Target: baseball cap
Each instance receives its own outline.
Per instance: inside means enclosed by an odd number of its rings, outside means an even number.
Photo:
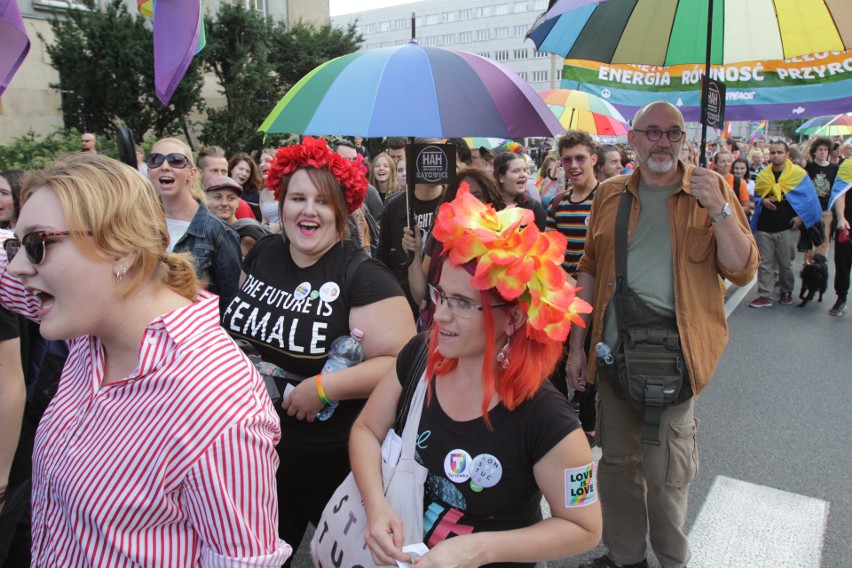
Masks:
[[[222,189],[229,189],[241,196],[243,190],[241,185],[237,181],[230,177],[226,176],[215,176],[208,181],[205,188],[206,192],[214,191]]]

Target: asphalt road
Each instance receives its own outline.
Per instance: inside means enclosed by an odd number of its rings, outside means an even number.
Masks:
[[[848,410],[852,396],[852,310],[838,318],[827,314],[835,299],[831,274],[828,291],[822,303],[812,303],[802,308],[777,304],[771,308],[751,309],[746,304],[756,296],[756,285],[729,317],[730,340],[714,377],[697,402],[696,415],[701,421],[699,436],[701,470],[690,491],[687,531],[692,526],[717,475],[828,501],[829,510],[822,548],[822,568],[852,568],[852,428],[852,413]],[[581,560],[601,554],[603,547],[585,555],[548,563],[553,568],[575,567]],[[303,546],[292,565],[297,568],[312,566]],[[758,560],[752,565],[737,568],[770,568]],[[790,565],[815,568],[812,564],[793,560]],[[797,277],[794,299],[798,294],[799,282]],[[650,566],[659,566],[652,557]]]

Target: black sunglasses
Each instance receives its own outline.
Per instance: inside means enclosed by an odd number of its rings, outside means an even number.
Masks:
[[[149,168],[157,168],[161,166],[164,161],[167,161],[170,167],[178,169],[183,169],[189,164],[189,160],[185,155],[178,153],[171,153],[166,155],[158,153],[151,153],[146,161]]]
[[[20,250],[22,244],[27,258],[32,265],[38,265],[43,262],[45,255],[46,247],[45,243],[49,238],[58,237],[66,237],[75,234],[69,231],[36,231],[24,235],[21,239],[13,238],[7,240],[3,243],[3,247],[6,253],[8,262],[11,263],[14,258]],[[91,231],[84,232],[74,232],[80,234],[92,235]]]

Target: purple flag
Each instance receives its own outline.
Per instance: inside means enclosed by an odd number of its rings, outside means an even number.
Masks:
[[[0,95],[2,95],[17,70],[23,62],[30,48],[30,43],[16,0],[0,0]]]
[[[172,96],[187,70],[196,51],[202,20],[200,0],[157,0],[154,7],[154,43],[155,87],[156,93],[163,105],[167,106]]]

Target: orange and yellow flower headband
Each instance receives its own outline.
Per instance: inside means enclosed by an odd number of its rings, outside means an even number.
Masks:
[[[440,206],[432,235],[444,245],[444,251],[452,265],[461,266],[475,259],[477,266],[470,283],[479,290],[495,289],[506,301],[516,301],[527,314],[527,334],[536,341],[545,342],[549,340],[564,341],[569,333],[571,324],[584,325],[580,314],[590,313],[592,309],[589,304],[575,295],[576,288],[569,283],[561,266],[566,246],[566,237],[558,232],[542,232],[535,226],[533,211],[512,206],[498,212],[471,195],[466,182],[459,189],[456,199]]]

